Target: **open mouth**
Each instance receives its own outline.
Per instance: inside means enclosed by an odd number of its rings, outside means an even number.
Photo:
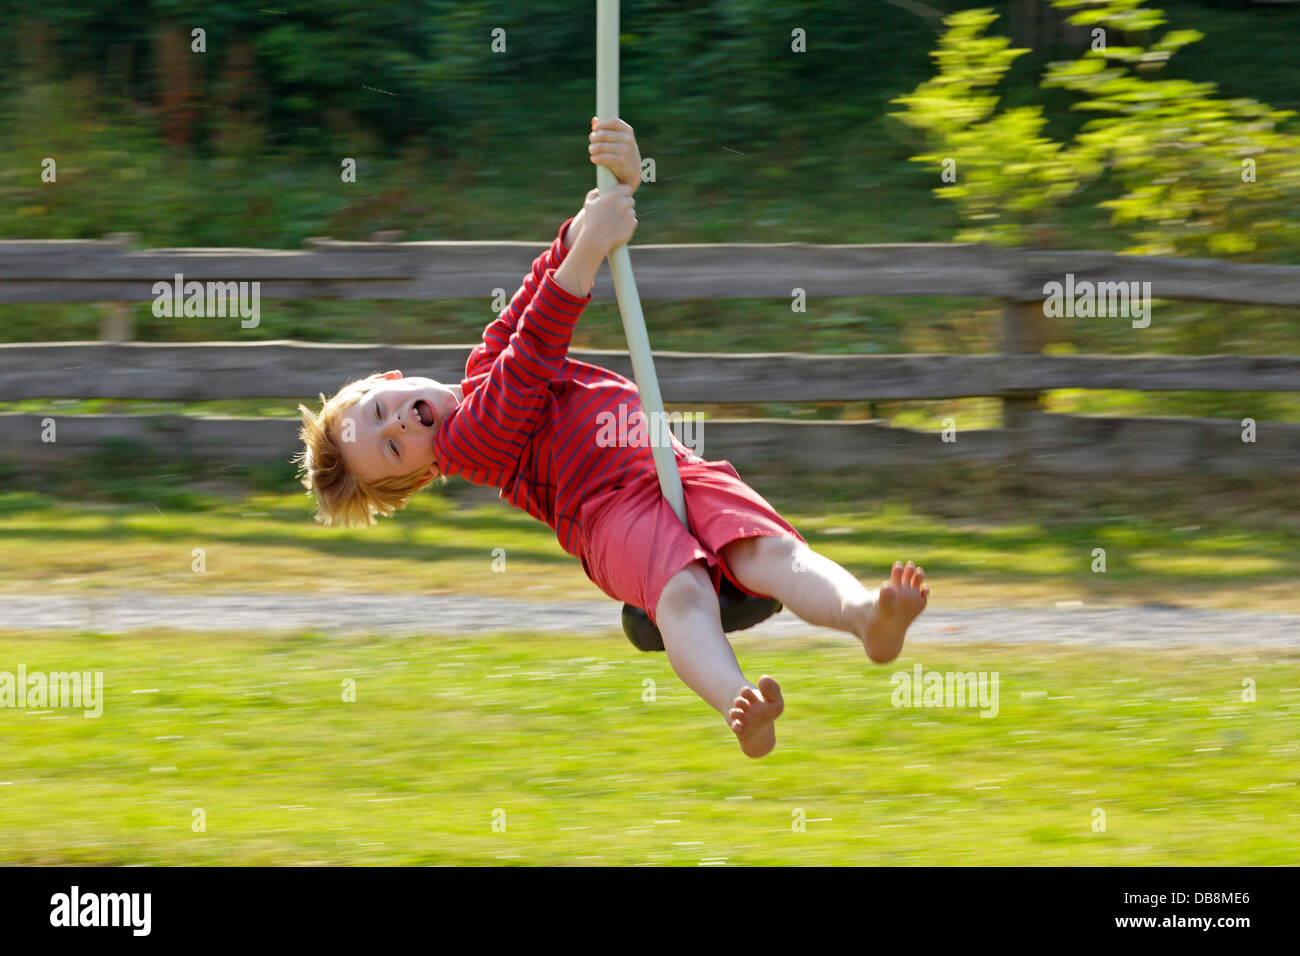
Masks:
[[[435,418],[434,411],[430,403],[422,399],[417,399],[413,404],[412,409],[415,416],[424,427],[430,427],[434,424]]]

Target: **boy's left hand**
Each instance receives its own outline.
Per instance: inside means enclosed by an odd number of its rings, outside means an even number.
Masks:
[[[594,164],[608,166],[620,184],[630,186],[634,192],[641,183],[641,159],[632,128],[629,124],[618,118],[599,120],[592,117],[592,131],[589,136],[589,157]]]

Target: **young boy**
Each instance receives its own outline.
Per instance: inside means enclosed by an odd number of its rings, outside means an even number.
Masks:
[[[929,591],[922,568],[897,562],[879,591],[869,591],[841,566],[810,549],[802,537],[724,461],[703,461],[672,437],[691,529],[685,529],[659,491],[650,444],[610,443],[601,412],[613,412],[630,425],[644,420],[636,384],[607,370],[567,357],[572,330],[590,296],[597,269],[611,250],[629,241],[637,225],[633,193],[640,182],[640,157],[631,127],[620,120],[593,121],[589,159],[612,169],[620,184],[605,194],[589,193],[582,209],[564,224],[500,316],[487,326],[459,384],[448,385],[390,370],[345,385],[316,415],[304,406],[302,482],[318,499],[317,519],[327,524],[367,525],[403,506],[418,488],[451,475],[500,488],[500,497],[551,526],[564,549],[578,558],[589,578],[613,598],[645,609],[661,630],[670,664],[685,683],[723,715],[747,756],[762,757],[775,746],[774,723],[785,707],[778,682],[766,674],[754,685],[746,680],[722,628],[716,593],[723,573],[745,593],[775,597],[802,620],[857,635],[871,660],[885,664],[899,654],[908,625],[926,606]]]

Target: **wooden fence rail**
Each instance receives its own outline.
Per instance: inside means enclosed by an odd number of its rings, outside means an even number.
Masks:
[[[1151,282],[1151,297],[1279,305],[1300,305],[1300,267],[1238,264],[1210,260],[1128,256],[1097,252],[1036,251],[967,244],[878,244],[834,245],[729,243],[633,246],[632,253],[639,293],[647,300],[788,297],[799,287],[811,297],[925,295],[996,297],[1013,301],[1042,302],[1044,284],[1073,274],[1076,282]],[[307,250],[215,249],[159,249],[134,251],[123,241],[7,241],[0,241],[0,302],[134,302],[154,300],[153,284],[182,274],[186,281],[259,281],[261,298],[424,299],[489,298],[496,287],[512,291],[542,245],[523,242],[442,242],[382,243],[311,241]],[[594,294],[597,299],[613,298],[607,267],[602,267]]]
[[[1300,356],[1235,356],[921,355],[814,355],[790,353],[726,354],[655,352],[655,362],[665,400],[672,403],[837,402],[887,400],[924,400],[1016,394],[1028,391],[1068,388],[1156,391],[1203,390],[1300,391]],[[42,398],[190,401],[254,398],[307,399],[369,372],[396,368],[450,383],[461,380],[471,346],[397,346],[287,342],[242,343],[41,343],[0,345],[0,402]],[[570,356],[631,377],[630,362],[625,352],[573,349]]]
[[[829,466],[1012,459],[1076,473],[1300,470],[1300,425],[1255,422],[1255,442],[1242,440],[1246,427],[1240,420],[1087,418],[1043,414],[1038,395],[1052,389],[1300,391],[1300,356],[1040,355],[1050,332],[1043,305],[1048,282],[1150,283],[1150,298],[1300,306],[1300,267],[1231,264],[1217,261],[997,248],[962,244],[882,245],[726,244],[633,247],[639,291],[645,300],[793,297],[933,295],[997,298],[1003,305],[1002,353],[994,355],[655,354],[665,400],[673,404],[926,400],[984,396],[1001,397],[1006,428],[958,431],[956,441],[873,423],[708,419],[703,454],[746,464],[782,457]],[[103,339],[131,338],[121,303],[152,301],[158,281],[258,282],[260,298],[489,299],[499,289],[511,292],[542,244],[484,242],[359,243],[312,240],[304,250],[208,249],[133,249],[128,235],[104,241],[0,241],[0,302],[113,302]],[[179,402],[248,398],[305,399],[369,371],[397,368],[458,382],[470,347],[250,342],[175,344],[104,341],[0,345],[0,400],[133,399]],[[0,458],[37,465],[84,453],[108,437],[159,445],[170,453],[243,461],[284,460],[296,450],[292,420],[143,415],[56,416],[57,441],[44,440],[51,414],[0,414]],[[630,362],[622,351],[573,350],[573,357],[630,375]],[[601,271],[594,297],[612,298],[607,272]],[[238,317],[231,316],[232,338],[239,335]]]
[[[1300,424],[1258,423],[1255,443],[1243,442],[1240,421],[1192,418],[1110,418],[1034,413],[1022,429],[957,429],[954,442],[944,442],[940,434],[893,427],[877,421],[796,421],[773,419],[708,419],[694,429],[693,447],[704,457],[726,459],[741,467],[786,460],[813,469],[1014,461],[1040,470],[1080,475],[1223,474],[1300,471]],[[111,439],[149,447],[162,459],[203,459],[229,463],[287,462],[299,449],[296,420],[276,418],[198,417],[178,415],[77,415],[0,413],[0,460],[37,469],[84,456]],[[56,425],[55,441],[43,441],[51,421]]]

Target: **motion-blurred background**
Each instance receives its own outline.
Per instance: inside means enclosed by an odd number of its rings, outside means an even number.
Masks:
[[[832,636],[737,635],[741,664],[782,677],[791,703],[776,756],[742,768],[726,731],[658,656],[637,655],[618,633],[618,614],[540,523],[457,481],[368,532],[320,529],[292,472],[294,406],[394,358],[406,372],[451,379],[495,307],[595,181],[584,147],[594,104],[594,5],[584,2],[173,3],[64,0],[41,12],[14,3],[0,27],[0,332],[0,670],[103,670],[104,717],[0,707],[0,860],[8,862],[1292,863],[1300,840],[1296,745],[1300,433],[1300,3],[1235,0],[795,3],[782,0],[634,1],[622,4],[621,107],[649,161],[634,249],[652,343],[660,358],[668,408],[703,415],[703,454],[731,460],[818,548],[870,582],[900,556],[924,563],[936,595],[899,667],[1003,673],[1000,720],[969,711],[891,709],[889,675]],[[1043,286],[1068,274],[1155,284],[1151,318],[1043,316]],[[263,282],[260,321],[155,315],[153,282],[189,278]],[[617,307],[606,297],[583,314],[574,349],[623,350]],[[804,250],[641,250],[680,244],[806,243]],[[537,634],[537,601],[573,608],[573,625]],[[326,353],[283,342],[446,350]],[[469,252],[402,242],[529,242]],[[790,794],[818,822],[792,831]],[[1000,626],[984,609],[1036,612]],[[845,253],[815,246],[921,244]],[[820,363],[754,353],[839,357]]]

